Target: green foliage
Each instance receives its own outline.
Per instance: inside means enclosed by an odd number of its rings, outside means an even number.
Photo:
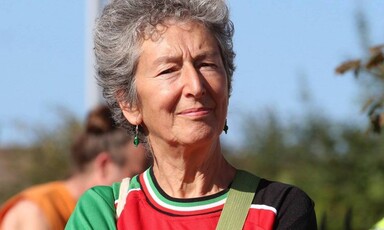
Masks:
[[[322,219],[326,221],[327,229],[342,229],[346,226],[345,221],[349,221],[353,229],[367,229],[383,216],[384,198],[382,194],[384,187],[384,143],[379,139],[383,136],[369,136],[362,134],[361,130],[349,125],[335,123],[319,116],[311,115],[302,119],[297,123],[281,124],[275,115],[271,113],[259,120],[254,117],[244,118],[244,129],[248,144],[236,156],[228,154],[229,160],[239,167],[253,172],[258,175],[266,178],[296,185],[306,191],[316,203],[316,209],[319,226]]]
[[[363,58],[345,61],[338,66],[335,71],[339,74],[344,74],[348,72],[353,72],[356,78],[361,78],[362,76],[364,81],[360,85],[365,88],[366,92],[366,97],[363,103],[362,107],[362,111],[366,112],[370,120],[371,125],[369,131],[380,133],[382,128],[384,125],[384,45],[379,45],[370,48],[368,54],[368,58]]]
[[[81,124],[77,118],[71,113],[62,109],[57,111],[61,122],[53,127],[37,125],[29,129],[35,138],[29,146],[16,146],[4,150],[0,150],[1,156],[1,163],[3,163],[2,171],[7,172],[7,177],[0,178],[0,204],[12,195],[31,185],[66,178],[70,173],[70,166],[69,157],[71,145],[74,139],[81,129]]]

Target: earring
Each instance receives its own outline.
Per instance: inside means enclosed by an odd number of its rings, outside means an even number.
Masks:
[[[138,146],[140,142],[138,136],[138,125],[136,125],[134,138],[133,142],[135,147],[137,147]]]
[[[223,130],[225,133],[226,134],[227,134],[228,128],[229,128],[227,124],[227,120],[226,118],[225,123]]]

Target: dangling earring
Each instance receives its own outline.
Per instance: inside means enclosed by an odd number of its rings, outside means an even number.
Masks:
[[[223,130],[225,133],[226,135],[228,130],[227,120],[226,118],[225,123]]]
[[[138,125],[136,125],[134,138],[133,142],[135,147],[137,147],[138,146],[140,142],[138,136]]]

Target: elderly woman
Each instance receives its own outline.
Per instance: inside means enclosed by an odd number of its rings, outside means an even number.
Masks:
[[[223,158],[219,136],[228,129],[226,121],[234,64],[234,54],[232,44],[233,26],[229,18],[227,6],[223,0],[113,0],[104,10],[98,22],[95,32],[95,48],[98,71],[98,80],[104,91],[104,95],[114,112],[115,119],[124,127],[133,132],[135,144],[143,143],[153,153],[154,165],[143,173],[132,178],[127,189],[124,182],[110,187],[97,187],[88,191],[79,202],[67,226],[68,229],[215,229],[219,222],[239,222],[240,229],[316,229],[316,220],[313,201],[298,188],[280,183],[258,178],[235,168]],[[243,198],[232,198],[231,191],[251,194],[249,201],[239,206],[246,207],[239,211],[235,207]],[[237,218],[238,213],[243,213],[243,218]],[[232,210],[226,216],[224,210]]]

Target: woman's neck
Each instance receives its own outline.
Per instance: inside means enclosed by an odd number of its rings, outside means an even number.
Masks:
[[[190,198],[204,196],[214,194],[221,191],[229,186],[233,179],[236,171],[234,167],[229,164],[222,155],[219,141],[215,146],[208,148],[193,149],[193,151],[186,151],[186,148],[181,151],[169,150],[169,152],[157,152],[154,150],[155,159],[153,167],[153,171],[157,181],[162,189],[171,197],[180,198]],[[169,154],[170,151],[174,154]]]
[[[78,173],[65,180],[64,183],[72,196],[73,196],[75,200],[78,200],[81,195],[88,189],[94,186],[95,184],[90,175],[84,175],[84,173]]]

